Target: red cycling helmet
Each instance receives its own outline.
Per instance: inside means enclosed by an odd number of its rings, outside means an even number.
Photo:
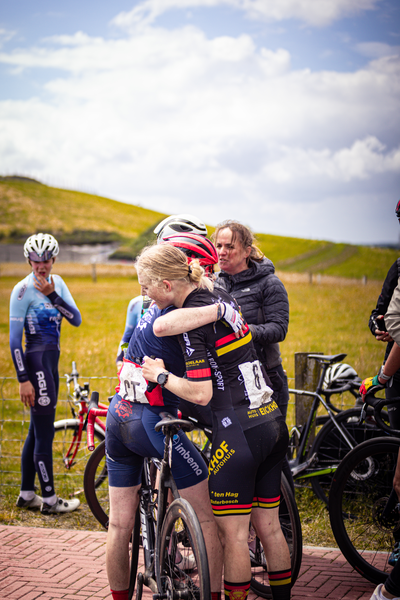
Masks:
[[[206,238],[200,235],[186,233],[188,234],[172,235],[163,238],[161,244],[167,243],[176,247],[185,253],[188,258],[188,263],[190,263],[192,259],[198,259],[200,264],[205,270],[208,275],[214,273],[214,265],[218,263],[218,254],[212,242]]]
[[[395,210],[397,218],[400,219],[400,200],[399,200],[396,206],[396,209]]]

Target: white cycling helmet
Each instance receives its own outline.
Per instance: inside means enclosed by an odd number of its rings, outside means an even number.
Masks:
[[[50,234],[39,233],[29,237],[24,245],[24,256],[32,261],[39,262],[48,260],[58,255],[59,251],[59,246],[57,240]]]
[[[207,236],[207,229],[204,223],[194,216],[189,214],[179,214],[177,215],[172,215],[166,218],[158,224],[154,231],[157,236],[157,243],[160,243],[165,237],[182,234],[189,233],[198,235]]]
[[[323,385],[323,389],[326,389],[342,387],[348,383],[352,383],[357,386],[361,384],[361,380],[354,368],[349,365],[345,363],[336,363],[328,368],[325,375]]]

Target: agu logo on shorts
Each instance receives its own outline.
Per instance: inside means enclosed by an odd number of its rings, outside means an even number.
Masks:
[[[48,395],[47,388],[47,384],[45,378],[44,371],[40,371],[36,373],[38,381],[39,390],[39,394],[38,403],[41,406],[47,406],[49,405],[51,400],[50,399]]]

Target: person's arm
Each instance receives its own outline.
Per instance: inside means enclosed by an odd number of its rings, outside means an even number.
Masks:
[[[178,377],[171,373],[169,373],[167,382],[164,387],[172,393],[179,397],[192,403],[204,406],[208,404],[212,397],[213,392],[211,379],[204,381],[192,381]],[[147,381],[156,382],[159,374],[167,371],[163,362],[160,358],[154,360],[148,357],[144,357],[144,361],[142,366],[143,370],[143,375]]]
[[[157,318],[153,325],[153,332],[158,337],[162,337],[181,334],[198,328],[221,319],[225,320],[234,330],[236,337],[243,336],[242,326],[244,322],[239,313],[231,306],[225,302],[221,302],[199,307],[176,309]]]
[[[116,362],[118,370],[122,363],[124,352],[122,348],[123,344],[129,343],[135,328],[140,319],[143,303],[143,296],[139,296],[134,298],[130,301],[128,306],[125,325],[125,329],[121,340],[118,348]]]
[[[369,320],[369,328],[371,332],[378,341],[387,342],[393,341],[388,332],[381,332],[380,328],[376,326],[380,321],[376,319],[380,315],[385,315],[398,282],[398,271],[397,260],[390,268],[383,283],[380,295],[379,295],[376,306],[371,312]]]
[[[66,319],[73,326],[77,327],[81,324],[82,320],[80,312],[68,288],[63,280],[59,277],[61,290],[60,296],[55,290],[53,276],[50,276],[50,283],[42,277],[43,282],[37,279],[34,280],[34,284],[36,288],[49,298],[50,301],[53,305]]]
[[[35,399],[35,391],[33,386],[29,379],[26,366],[24,353],[22,347],[23,328],[27,309],[25,298],[19,299],[20,287],[13,289],[10,301],[10,349],[17,376],[19,383],[19,388],[20,398],[24,405],[28,407],[34,405]]]
[[[271,344],[281,342],[285,339],[287,333],[289,321],[289,304],[287,292],[283,284],[276,275],[271,274],[264,280],[263,299],[263,304],[262,308],[264,315],[265,322],[261,324],[249,324],[254,342],[265,344]]]

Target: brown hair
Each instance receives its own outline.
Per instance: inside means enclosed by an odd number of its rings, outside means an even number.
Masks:
[[[209,279],[205,275],[205,271],[200,265],[198,259],[193,259],[188,265],[188,258],[180,249],[168,244],[156,244],[151,246],[146,247],[139,256],[135,263],[137,271],[142,271],[152,283],[160,283],[164,280],[185,280],[189,283],[193,283],[198,287],[212,289],[212,285]]]
[[[237,239],[244,249],[251,247],[251,251],[247,261],[252,260],[257,262],[261,262],[265,256],[262,252],[256,245],[255,237],[250,229],[246,226],[235,220],[227,220],[217,225],[212,237],[213,242],[216,243],[219,232],[228,227],[232,233],[232,240],[233,244]]]

